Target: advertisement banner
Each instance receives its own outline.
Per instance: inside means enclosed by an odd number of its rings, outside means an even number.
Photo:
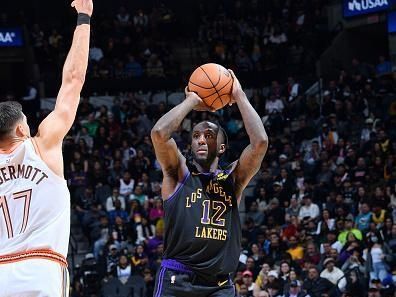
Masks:
[[[23,46],[23,38],[22,29],[20,28],[0,28],[0,47],[19,47]]]
[[[377,12],[386,10],[391,7],[391,5],[396,1],[394,0],[344,0],[343,3],[343,7],[344,17],[350,17],[364,15]]]
[[[388,33],[396,33],[396,11],[389,13],[388,16]]]

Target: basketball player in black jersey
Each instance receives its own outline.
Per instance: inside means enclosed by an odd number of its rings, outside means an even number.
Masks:
[[[171,135],[180,125],[189,112],[193,110],[210,110],[195,93],[186,91],[186,99],[162,117],[156,124],[151,133],[156,155],[163,172],[162,196],[164,200],[165,218],[165,245],[164,258],[157,274],[154,297],[228,297],[237,296],[230,276],[237,268],[240,251],[241,230],[238,206],[244,189],[259,169],[268,146],[268,138],[261,120],[259,116],[249,102],[233,72],[230,71],[233,77],[232,103],[236,103],[241,113],[244,124],[251,143],[243,151],[239,159],[223,171],[218,168],[219,157],[225,152],[227,143],[225,131],[217,124],[205,121],[196,125],[192,132],[192,152],[193,160],[190,164],[181,153]]]

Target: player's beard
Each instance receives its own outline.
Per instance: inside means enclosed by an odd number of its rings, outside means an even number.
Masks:
[[[204,154],[197,154],[197,153],[193,151],[192,153],[193,161],[203,167],[210,167],[211,163],[212,164],[216,157],[216,153],[214,152],[212,152],[212,153],[208,151]]]

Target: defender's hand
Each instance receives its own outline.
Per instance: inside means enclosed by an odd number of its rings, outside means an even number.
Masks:
[[[91,0],[74,0],[71,4],[71,6],[75,8],[78,14],[79,13],[84,13],[90,15],[88,16],[92,16],[93,10],[93,1]]]
[[[230,69],[228,69],[233,79],[233,84],[231,96],[231,102],[228,104],[231,105],[236,102],[243,96],[244,96],[244,92],[239,81],[232,70]]]
[[[215,110],[214,108],[210,107],[194,92],[190,92],[188,89],[188,87],[185,88],[186,100],[193,100],[194,102],[194,108],[192,108],[196,111],[207,111],[214,112]]]

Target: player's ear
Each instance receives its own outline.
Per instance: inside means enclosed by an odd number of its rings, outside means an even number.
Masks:
[[[223,154],[224,153],[226,149],[226,145],[224,144],[220,144],[220,148],[218,153],[221,154]]]
[[[22,124],[20,123],[19,122],[16,126],[15,132],[17,137],[23,137],[27,135],[28,134],[26,130]]]

